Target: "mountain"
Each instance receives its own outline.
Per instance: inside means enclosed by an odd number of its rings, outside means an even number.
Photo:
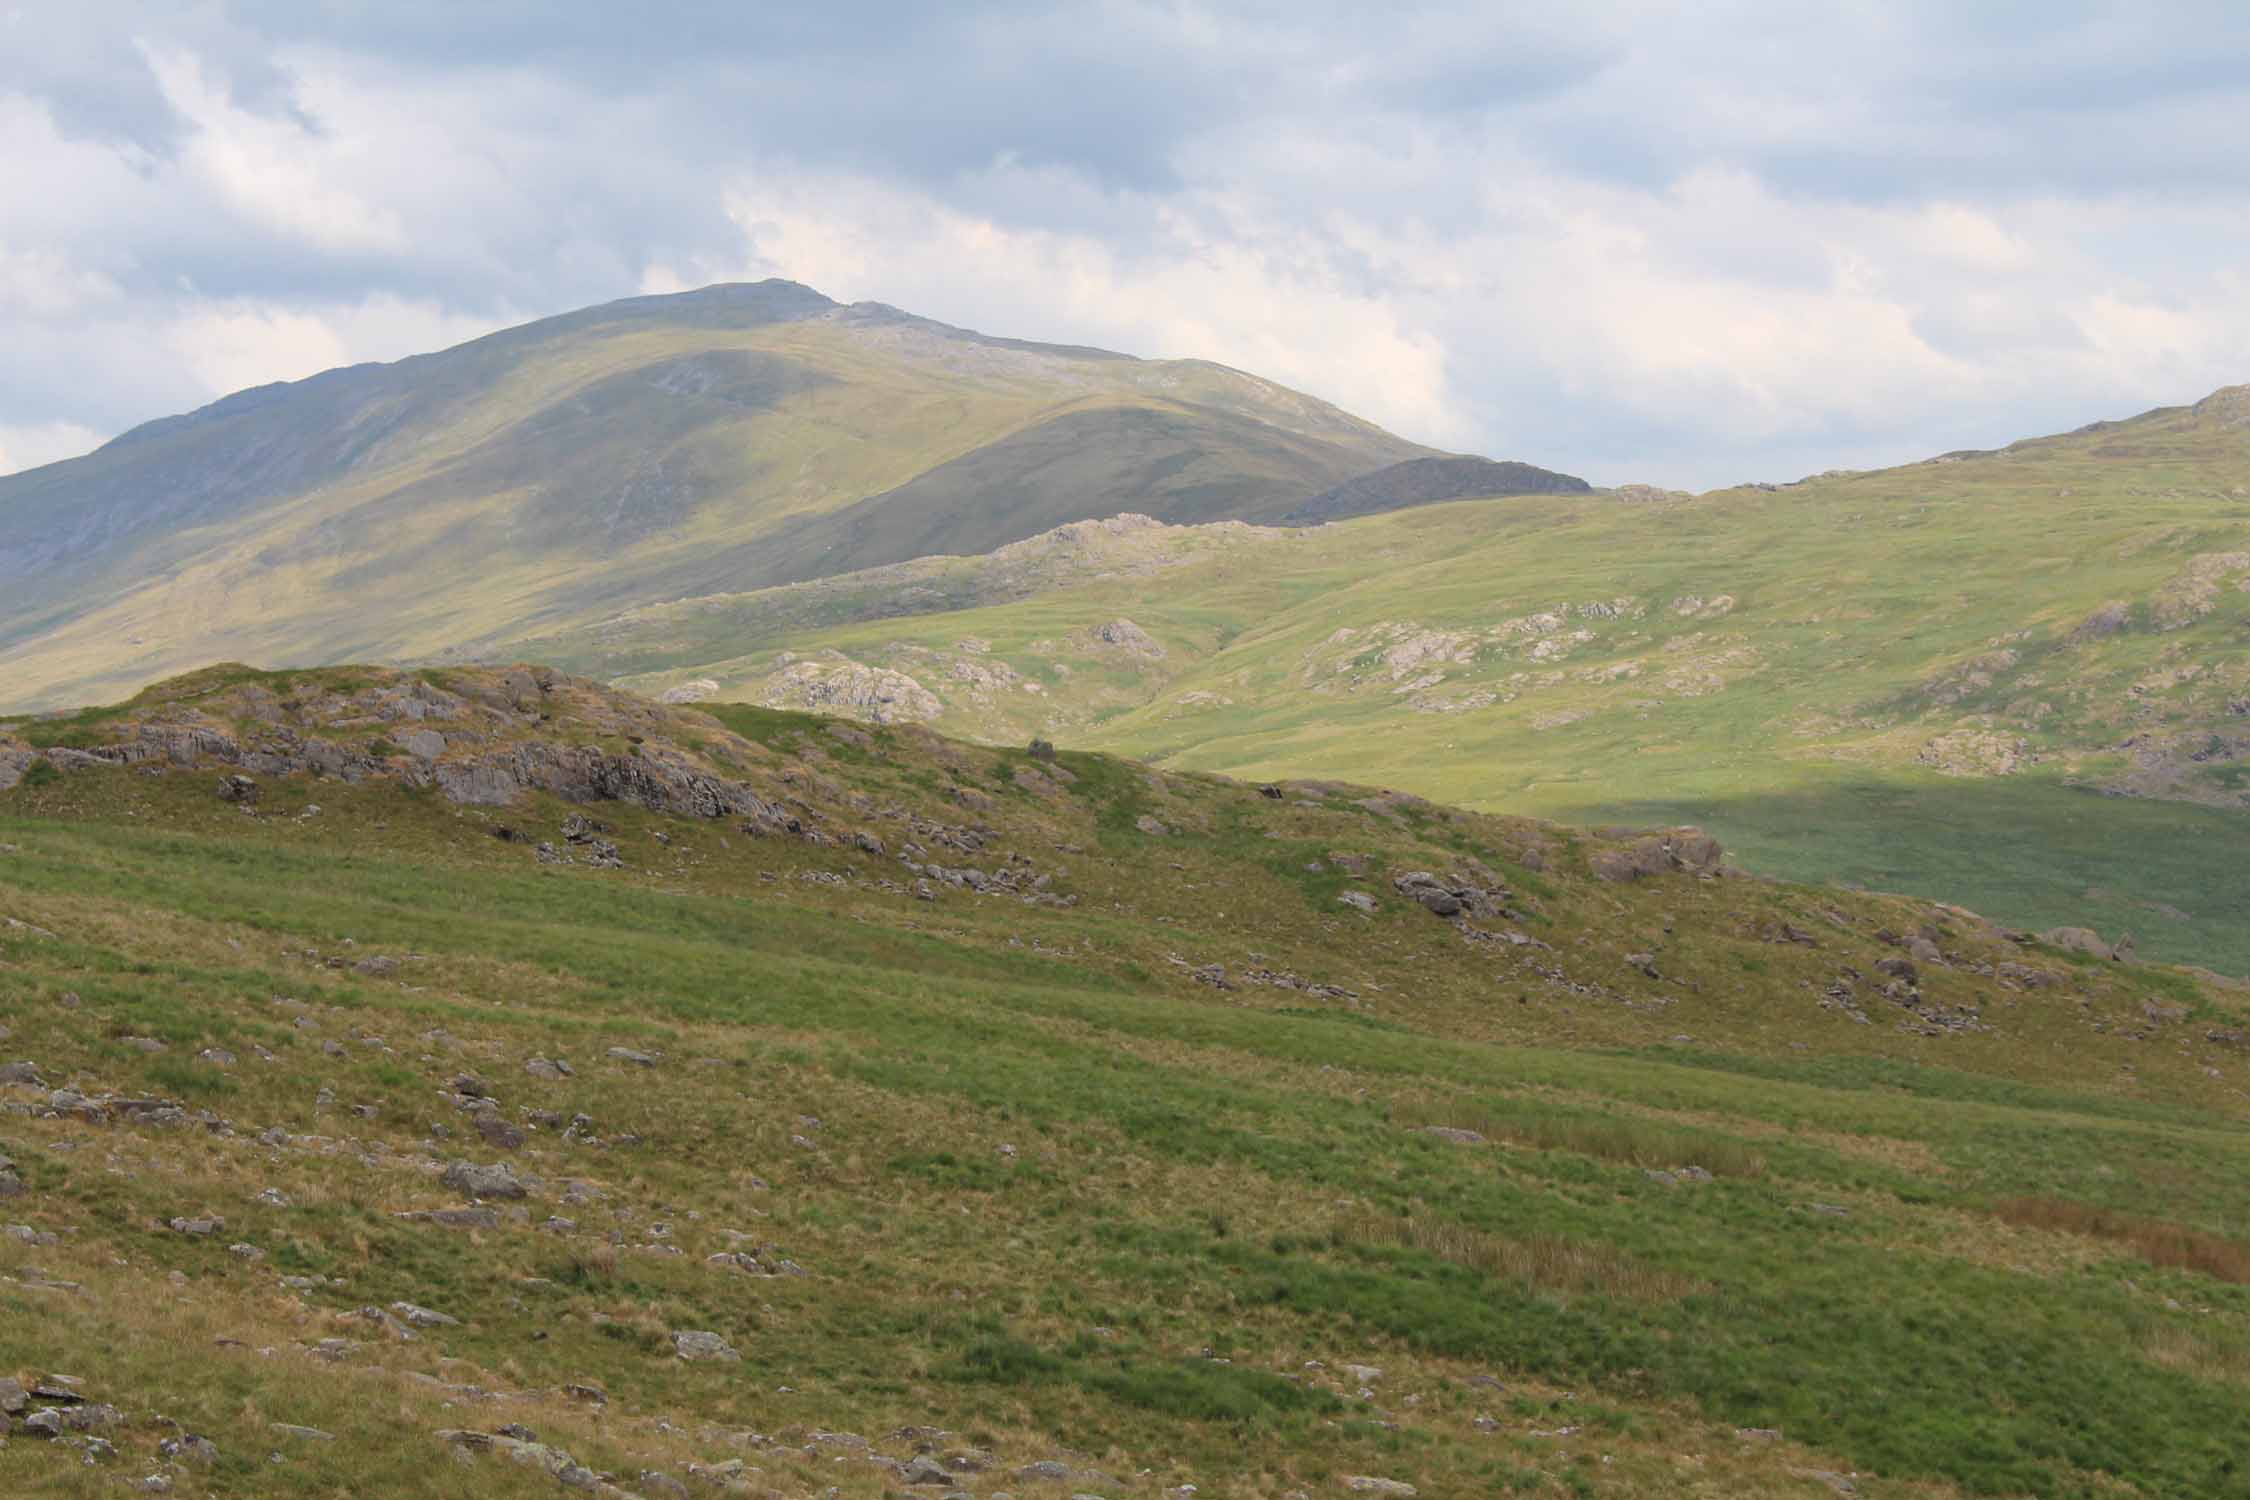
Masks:
[[[621,301],[504,331],[443,352],[260,388],[132,430],[88,456],[0,479],[0,706],[25,707],[119,695],[165,673],[232,656],[273,663],[421,655],[687,595],[788,583],[938,552],[980,552],[1066,522],[1135,509],[1172,522],[1271,518],[1348,477],[1428,452],[1324,403],[1225,367],[986,337],[873,304],[840,305],[799,284],[772,281]]]
[[[1585,480],[1518,462],[1499,462],[1472,456],[1415,458],[1349,480],[1292,508],[1281,518],[1286,524],[1310,525],[1456,499],[1527,494],[1582,493],[1591,489]]]
[[[2232,387],[2198,403],[2009,447],[1878,471],[1685,497],[1641,489],[1432,504],[1309,530],[1137,526],[1021,544],[1010,559],[930,561],[915,575],[853,575],[787,590],[678,601],[512,647],[655,692],[680,688],[754,702],[919,717],[948,732],[1016,744],[1032,735],[1243,776],[1318,774],[1396,785],[1475,807],[1594,821],[1698,821],[1759,867],[1801,878],[1927,891],[2023,922],[2131,930],[2152,951],[2250,973],[2250,894],[2234,876],[2250,849],[2250,391]]]
[[[556,1496],[1228,1495],[2229,1496],[2250,1472],[2245,993],[2165,965],[2119,962],[1934,901],[1746,879],[1711,838],[1681,827],[1574,829],[1330,780],[1233,781],[1065,749],[1051,755],[742,705],[668,706],[533,666],[418,670],[352,666],[286,673],[214,668],[105,709],[0,727],[0,1492],[235,1494]]]

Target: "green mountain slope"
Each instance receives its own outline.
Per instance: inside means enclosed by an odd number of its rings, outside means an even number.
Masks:
[[[1181,522],[1274,513],[1341,480],[1426,451],[1299,393],[1202,361],[1142,361],[1097,350],[988,338],[871,304],[844,307],[794,283],[769,282],[621,302],[509,330],[441,353],[254,390],[132,431],[89,456],[0,480],[0,707],[114,696],[173,670],[233,656],[275,663],[418,655],[685,595],[786,583],[934,552],[981,551],[1064,522],[1133,508]]]
[[[2242,1081],[2245,993],[2160,966],[2097,961],[1932,902],[1746,880],[1692,831],[1587,832],[1330,782],[1240,783],[1065,750],[1053,758],[752,707],[668,708],[542,668],[199,673],[123,706],[0,728],[0,1493],[671,1495],[1206,1495],[2067,1497],[2245,1494],[2250,1438],[2238,1416],[2250,1357],[2250,1127]]]
[[[919,711],[950,731],[1017,744],[1032,734],[1242,775],[1319,774],[1381,781],[1472,806],[1587,818],[1692,818],[1718,829],[1760,864],[1801,877],[1930,890],[2021,919],[2130,930],[2156,950],[2250,972],[2250,895],[2241,882],[2250,761],[2250,396],[2235,388],[2200,403],[1989,453],[1778,487],[1639,500],[1597,493],[1437,505],[1297,532],[1135,531],[1134,558],[1075,570],[1046,585],[960,562],[923,614],[857,620],[851,579],[815,586],[784,616],[771,594],[686,602],[538,643],[541,654],[656,691],[708,679],[716,696],[853,711],[872,672],[893,674],[881,712]]]

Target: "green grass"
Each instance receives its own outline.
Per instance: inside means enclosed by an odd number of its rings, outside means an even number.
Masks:
[[[2182,1024],[2136,1041],[2144,1002],[2190,995],[2217,1016],[2240,1005],[2181,972],[2063,964],[2056,987],[2003,992],[1975,964],[2022,950],[1956,919],[1926,993],[1983,1007],[1993,1031],[1936,1039],[1823,1011],[1819,991],[1931,912],[1920,900],[1745,881],[1597,882],[1558,831],[1428,809],[1395,820],[1336,796],[1322,806],[1066,751],[1067,795],[999,795],[1020,756],[895,734],[790,791],[815,819],[962,815],[931,783],[993,787],[985,865],[1016,852],[1056,871],[1076,906],[901,891],[888,860],[605,804],[626,868],[543,867],[490,823],[547,831],[572,809],[538,799],[493,815],[377,784],[274,782],[275,806],[320,801],[321,819],[240,814],[199,775],[90,770],[0,795],[0,912],[53,934],[0,927],[9,1057],[36,1058],[49,1079],[213,1110],[228,1128],[168,1131],[0,1115],[0,1145],[33,1189],[5,1211],[61,1236],[47,1251],[0,1239],[0,1276],[35,1266],[88,1288],[83,1298],[0,1289],[0,1375],[60,1364],[136,1415],[114,1441],[153,1464],[157,1410],[256,1462],[216,1473],[211,1488],[516,1493],[504,1459],[454,1466],[431,1432],[514,1420],[621,1476],[712,1461],[712,1430],[774,1435],[749,1455],[780,1489],[880,1494],[880,1476],[803,1455],[811,1433],[938,1428],[1014,1467],[1064,1453],[1150,1497],[1169,1484],[1273,1496],[1391,1474],[1432,1492],[1676,1494],[1682,1457],[1701,1454],[1726,1494],[1802,1494],[1801,1468],[1859,1472],[1866,1493],[2083,1496],[2245,1493],[2240,1370],[2250,1367],[2250,1297],[2225,1253],[2250,1237],[2250,1133],[2230,1052]],[[1387,873],[1542,845],[1540,949],[1489,947],[1388,896]],[[535,1131],[514,1164],[538,1180],[525,1224],[452,1232],[396,1216],[453,1201],[434,1182],[443,1160],[491,1157],[444,1089],[468,1070]],[[1306,898],[1305,850],[1365,852],[1385,908],[1369,919]],[[9,1492],[108,1493],[113,1477],[14,1441],[0,1451]],[[1348,984],[1357,1004],[1191,977],[1210,960]],[[386,1342],[351,1314],[401,1300],[457,1314],[462,1325]],[[836,743],[815,719],[732,714],[772,750]],[[717,1331],[743,1354],[723,1371],[670,1358],[673,1329]],[[336,1431],[335,1448],[268,1462],[275,1419]],[[746,1241],[810,1274],[755,1278],[707,1262]],[[533,1394],[503,1407],[450,1398],[403,1372]],[[1777,915],[1820,927],[1817,950],[1756,936]],[[151,1228],[196,1211],[228,1220],[210,1241]],[[593,1119],[591,1142],[530,1122],[531,1108]],[[1119,811],[1144,806],[1183,834],[1128,834]],[[402,959],[388,979],[326,963],[378,952]],[[325,1336],[362,1341],[341,1367],[302,1352]],[[605,1059],[618,1042],[666,1055],[655,1072]],[[599,1384],[606,1416],[547,1393]],[[531,1055],[569,1059],[571,1079],[531,1079]],[[1781,1427],[1785,1449],[1740,1443],[1735,1427]],[[1667,983],[1620,962],[1653,942]],[[222,1042],[243,1058],[222,1072],[193,1055]],[[1475,1128],[1484,1144],[1439,1140],[1422,1124]],[[1342,1365],[1383,1367],[1370,1399]]]

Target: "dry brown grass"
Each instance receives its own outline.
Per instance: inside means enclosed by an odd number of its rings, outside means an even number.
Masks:
[[[2020,1226],[2087,1236],[2123,1244],[2154,1266],[2198,1272],[2236,1285],[2250,1284],[2250,1247],[2184,1226],[2132,1217],[2068,1200],[2043,1197],[2023,1197],[2004,1200],[1995,1206],[1994,1213],[2006,1222]]]
[[[1331,1234],[1342,1245],[1407,1248],[1493,1276],[1568,1295],[1597,1294],[1644,1301],[1676,1300],[1703,1288],[1695,1279],[1645,1264],[1612,1247],[1542,1234],[1518,1241],[1489,1234],[1459,1224],[1431,1219],[1407,1219],[1367,1212],[1341,1219]]]
[[[2194,1328],[2165,1324],[2150,1330],[2140,1341],[2142,1355],[2159,1365],[2207,1378],[2250,1384],[2250,1348],[2221,1342]]]

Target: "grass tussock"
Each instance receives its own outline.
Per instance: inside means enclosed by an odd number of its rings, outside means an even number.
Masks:
[[[1363,1213],[1341,1220],[1332,1231],[1332,1240],[1342,1247],[1413,1250],[1496,1278],[1524,1283],[1540,1290],[1574,1296],[1593,1295],[1652,1302],[1681,1298],[1704,1288],[1694,1279],[1646,1264],[1611,1246],[1543,1234],[1517,1240],[1494,1235],[1454,1222]]]
[[[1648,1170],[1698,1166],[1718,1176],[1757,1177],[1766,1170],[1765,1155],[1746,1141],[1628,1117],[1551,1115],[1526,1118],[1505,1117],[1477,1110],[1415,1102],[1394,1107],[1394,1120],[1413,1129],[1433,1126],[1472,1130],[1483,1136],[1539,1150],[1566,1151]]]
[[[2198,1272],[2235,1285],[2250,1285],[2250,1246],[2175,1224],[2129,1216],[2069,1200],[2046,1197],[2020,1197],[2001,1201],[1993,1212],[2005,1222],[2022,1227],[2083,1235],[2119,1243],[2154,1266]]]

